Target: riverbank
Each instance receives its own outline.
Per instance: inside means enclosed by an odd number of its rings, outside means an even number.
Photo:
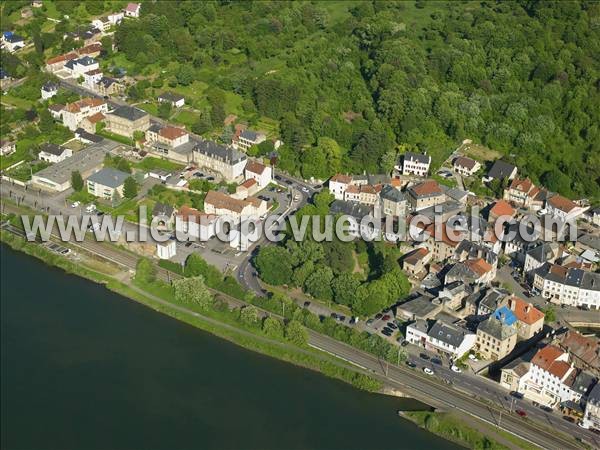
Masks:
[[[190,310],[190,305],[176,304],[171,287],[163,283],[157,282],[147,285],[132,280],[127,272],[122,271],[107,273],[108,265],[100,265],[96,260],[74,262],[49,250],[38,244],[26,242],[18,236],[2,231],[1,240],[14,249],[22,251],[43,261],[48,264],[104,285],[110,290],[143,304],[157,311],[228,340],[244,348],[323,373],[328,376],[347,382],[358,388],[372,392],[382,392],[382,383],[363,373],[357,368],[312,348],[293,346],[281,334],[277,340],[265,335],[259,327],[250,325],[240,320],[240,312],[224,308],[222,303],[216,301],[214,310]]]

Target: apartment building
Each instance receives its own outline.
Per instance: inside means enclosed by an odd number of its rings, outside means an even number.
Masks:
[[[600,274],[587,271],[580,268],[572,267],[566,267],[547,262],[538,268],[534,273],[534,288],[538,290],[543,297],[556,304],[572,306],[595,310],[600,309]]]
[[[235,180],[242,176],[247,162],[247,156],[231,147],[222,145],[208,140],[199,140],[193,149],[193,159],[199,167],[206,167],[220,173],[226,181],[230,182]]]
[[[425,154],[422,154],[410,152],[406,152],[402,157],[402,163],[401,168],[398,164],[395,169],[399,170],[404,175],[414,175],[422,177],[427,176],[430,167],[431,161],[431,157]]]
[[[481,167],[480,163],[468,157],[461,156],[454,159],[453,164],[453,168],[455,172],[461,175],[466,176],[471,176],[475,174]]]
[[[150,126],[150,116],[144,111],[138,108],[130,106],[119,106],[113,111],[107,114],[106,115],[106,129],[111,132],[131,138],[133,138],[134,133],[137,131],[145,132]]]
[[[106,199],[111,200],[116,193],[121,197],[123,197],[124,182],[130,175],[127,173],[111,168],[104,168],[89,176],[87,180],[87,192],[95,196]]]
[[[108,106],[105,101],[97,98],[85,98],[66,105],[59,111],[59,117],[61,117],[64,125],[71,131],[75,131],[86,117],[99,113],[106,113],[108,110]]]
[[[407,189],[409,203],[414,211],[418,211],[427,208],[444,203],[446,200],[445,192],[437,182],[433,180],[427,180],[411,186]]]
[[[218,191],[209,191],[206,195],[204,202],[204,209],[207,214],[213,214],[218,216],[223,215],[239,218],[252,215],[261,216],[267,212],[267,205],[265,201],[254,197],[249,197],[245,200],[237,199]]]
[[[507,323],[498,315],[493,314],[487,319],[481,322],[477,328],[477,332],[476,347],[478,352],[483,358],[495,361],[500,360],[509,354],[515,347],[517,340],[517,330],[515,325]]]

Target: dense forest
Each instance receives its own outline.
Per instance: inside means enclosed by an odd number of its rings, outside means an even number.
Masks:
[[[428,152],[439,165],[465,137],[489,146],[517,164],[522,173],[567,196],[600,198],[600,3],[591,1],[444,2],[364,1],[296,2],[292,1],[217,1],[144,2],[140,20],[127,21],[117,28],[114,39],[118,51],[134,66],[130,72],[153,86],[188,87],[203,82],[207,111],[197,129],[222,127],[222,119],[230,112],[225,104],[228,95],[241,99],[236,112],[241,118],[266,117],[278,122],[278,132],[286,145],[280,149],[281,168],[310,177],[324,178],[336,172],[388,171],[399,153],[412,148]],[[110,10],[126,2],[103,2],[82,3],[89,15]],[[57,10],[77,11],[73,2],[55,1]]]
[[[534,1],[508,2],[355,2],[350,6],[343,2],[181,2],[176,9],[171,2],[145,3],[142,21],[128,23],[117,31],[117,46],[131,58],[149,57],[188,63],[197,68],[210,68],[215,86],[241,94],[245,100],[245,107],[280,121],[280,132],[286,145],[281,158],[288,169],[320,177],[331,175],[334,171],[390,170],[400,143],[429,152],[438,163],[453,150],[462,139],[469,138],[507,154],[529,177],[569,196],[600,196],[600,4],[596,2],[556,2]],[[244,63],[228,67],[228,55],[233,51],[245,54]]]

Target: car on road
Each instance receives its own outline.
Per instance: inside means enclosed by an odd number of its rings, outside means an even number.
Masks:
[[[338,315],[337,319],[341,322],[344,322],[346,318],[344,315]]]
[[[451,368],[452,371],[456,373],[460,373],[462,372],[460,368],[458,366],[454,365],[452,365]]]
[[[377,314],[373,317],[377,320],[381,318],[382,318],[382,314],[379,313]]]
[[[281,176],[277,175],[275,175],[275,179],[277,180],[281,180],[282,179]]]
[[[288,180],[284,180],[284,182],[288,185],[292,185],[293,183],[292,181]]]
[[[405,340],[400,344],[403,348],[404,347],[407,346],[409,343],[409,341]]]
[[[330,317],[337,320],[338,315],[337,314],[332,312],[330,315]]]
[[[416,368],[416,364],[413,362],[409,360],[407,360],[406,363],[407,366],[411,368]]]
[[[373,319],[369,319],[366,321],[366,325],[370,326],[371,325],[373,324],[375,320]]]
[[[95,204],[91,204],[86,207],[86,212],[90,213],[96,210],[97,209]]]
[[[81,203],[78,201],[76,201],[72,203],[71,206],[72,208],[76,208],[76,207],[80,206]]]
[[[521,393],[517,391],[512,391],[511,390],[510,395],[518,399],[523,399],[524,397],[525,396]]]
[[[431,369],[427,367],[424,367],[423,370],[424,373],[428,375],[433,375],[434,373],[435,372]]]
[[[440,359],[436,358],[432,358],[431,361],[434,364],[438,365],[442,365],[442,361]]]
[[[575,419],[571,416],[567,416],[565,415],[564,414],[563,419],[571,423],[575,423]]]
[[[302,192],[309,193],[309,189],[305,187],[303,187],[301,188]]]
[[[554,411],[553,408],[550,407],[545,405],[541,405],[540,408],[541,409],[546,412],[552,413]]]
[[[303,308],[308,308],[311,304],[311,302],[309,301],[305,301],[303,305],[305,307]]]
[[[424,360],[429,360],[430,358],[427,354],[423,353],[421,353],[420,352],[419,357]]]
[[[350,324],[353,325],[357,323],[358,323],[359,319],[360,318],[356,317],[352,316],[349,321]]]
[[[515,410],[516,414],[520,416],[521,417],[526,417],[527,415],[527,414],[524,410],[520,409],[516,409],[518,410]]]

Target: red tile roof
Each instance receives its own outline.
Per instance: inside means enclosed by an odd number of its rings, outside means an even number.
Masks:
[[[490,210],[490,214],[496,217],[505,216],[503,215],[512,216],[515,214],[515,211],[506,200],[498,200]]]
[[[548,201],[552,207],[562,210],[567,213],[578,206],[572,201],[558,194],[551,197]]]
[[[179,138],[187,134],[189,134],[185,130],[177,127],[171,126],[166,126],[162,128],[161,128],[158,134],[167,139],[172,140]]]
[[[470,170],[474,168],[477,163],[475,160],[466,157],[460,156],[461,157],[457,157],[454,161],[454,166],[460,167],[464,167]]]
[[[518,320],[525,323],[530,325],[544,319],[544,315],[541,311],[536,308],[531,304],[518,297],[514,296],[509,299],[509,307],[514,313]]]
[[[85,98],[66,105],[65,108],[68,111],[72,113],[79,112],[82,108],[99,106],[106,103],[105,101],[97,98]]]
[[[567,373],[571,367],[566,361],[557,361],[564,353],[561,349],[553,345],[547,345],[547,346],[539,350],[534,356],[531,362],[535,365],[557,377],[562,380],[562,379]]]
[[[240,184],[240,186],[247,188],[247,189],[257,184],[256,180],[251,178],[252,179],[249,179]]]
[[[213,220],[217,218],[217,216],[212,214],[207,214],[194,208],[190,207],[186,205],[182,205],[179,209],[177,213],[177,217],[182,217],[183,219],[189,221],[191,217],[198,224],[203,223],[200,221],[209,221]]]
[[[336,174],[329,180],[332,181],[347,184],[351,183],[352,179],[352,177],[348,175],[342,174]]]
[[[428,180],[420,183],[416,185],[411,187],[412,191],[418,196],[442,194],[443,192],[440,186],[436,181],[432,180]]]
[[[101,112],[97,112],[99,113],[96,113],[87,117],[86,120],[93,124],[104,120],[105,118],[104,114],[101,113]]]
[[[249,161],[246,165],[246,166],[245,170],[254,173],[261,175],[266,170],[266,166],[258,162],[254,161]]]
[[[493,267],[483,259],[479,258],[474,260],[468,260],[463,263],[464,265],[476,273],[480,276],[482,276],[491,271]]]

